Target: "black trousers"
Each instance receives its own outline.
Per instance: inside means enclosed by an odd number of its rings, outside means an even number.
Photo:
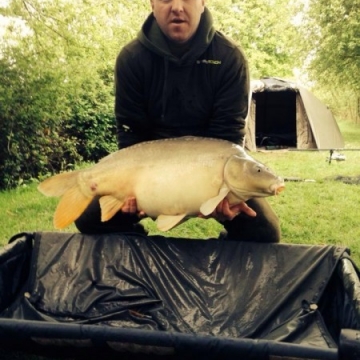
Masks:
[[[246,201],[248,205],[257,212],[257,217],[251,217],[243,213],[240,214],[231,221],[225,221],[223,224],[227,232],[225,240],[262,242],[279,242],[281,232],[278,218],[268,202],[263,198],[257,198]],[[119,212],[112,218],[109,221],[101,222],[101,212],[99,202],[99,198],[95,198],[80,217],[74,222],[80,232],[91,234],[139,231],[140,227],[135,227],[139,220],[138,215],[126,214]]]

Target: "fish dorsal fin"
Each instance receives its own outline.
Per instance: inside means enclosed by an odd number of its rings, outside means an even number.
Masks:
[[[124,204],[124,201],[121,201],[113,196],[109,195],[104,196],[100,197],[99,201],[101,209],[101,221],[104,222],[109,220],[121,209]]]
[[[55,228],[60,229],[65,228],[77,219],[85,210],[90,203],[93,197],[88,197],[83,194],[77,185],[72,187],[62,196],[55,212],[54,219],[54,224]]]
[[[230,191],[230,189],[225,185],[223,185],[223,186],[220,190],[218,195],[214,197],[209,199],[202,204],[200,208],[200,212],[204,215],[207,216],[213,213],[219,203],[227,196]]]
[[[187,214],[182,214],[178,215],[159,215],[156,220],[157,228],[161,231],[167,231],[174,227],[183,220],[186,215]]]

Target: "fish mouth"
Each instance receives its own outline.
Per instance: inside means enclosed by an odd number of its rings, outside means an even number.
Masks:
[[[279,186],[279,184],[275,184],[270,187],[270,190],[272,194],[277,195],[285,189],[285,184],[283,183],[282,182]]]

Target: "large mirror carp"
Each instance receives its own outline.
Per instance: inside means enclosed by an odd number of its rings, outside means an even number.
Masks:
[[[90,168],[56,175],[44,180],[38,187],[39,191],[48,196],[61,197],[54,216],[54,227],[64,228],[76,220],[85,210],[95,196],[100,196],[101,220],[105,222],[110,219],[118,212],[129,197],[135,197],[139,211],[144,211],[147,215],[156,220],[158,229],[164,231],[171,229],[188,216],[210,215],[221,201],[227,197],[231,205],[240,203],[254,197],[264,197],[278,194],[284,187],[284,181],[265,166],[248,155],[241,146],[219,139],[192,137],[176,138],[144,142],[115,152],[107,156]]]

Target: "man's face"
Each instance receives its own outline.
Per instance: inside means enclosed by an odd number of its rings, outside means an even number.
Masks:
[[[153,12],[159,26],[163,33],[171,40],[178,43],[185,43],[194,35],[199,25],[201,14],[203,13],[205,0],[150,0]]]

